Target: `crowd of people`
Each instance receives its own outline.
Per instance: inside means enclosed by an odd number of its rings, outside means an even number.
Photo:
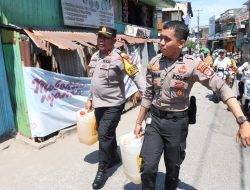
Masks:
[[[250,69],[250,60],[242,59],[241,54],[237,51],[231,52],[224,49],[217,49],[212,52],[207,48],[201,48],[198,54],[194,54],[197,59],[206,63],[217,72],[218,72],[218,70],[225,72],[227,77],[224,79],[231,88],[232,87],[232,83],[231,86],[230,86],[230,82],[234,81],[235,76],[240,76],[238,77],[237,77],[240,81],[238,85],[238,91],[239,89],[238,95],[238,99],[241,99],[243,91],[243,82],[241,81],[242,76],[244,71]]]

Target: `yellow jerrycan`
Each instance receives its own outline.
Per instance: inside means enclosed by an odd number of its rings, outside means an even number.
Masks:
[[[133,183],[136,184],[140,184],[141,182],[141,172],[140,174],[141,163],[142,161],[140,157],[139,157],[142,145],[143,139],[143,137],[137,138],[132,132],[121,136],[120,141],[120,145],[122,160],[124,173],[127,178]]]
[[[82,143],[87,145],[91,145],[98,141],[98,134],[96,125],[96,121],[94,113],[94,111],[92,111],[88,113],[86,109],[82,109],[78,111],[77,112],[77,128],[78,138],[81,144]]]

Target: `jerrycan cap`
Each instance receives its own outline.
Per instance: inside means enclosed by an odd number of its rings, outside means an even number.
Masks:
[[[80,115],[83,116],[87,113],[84,111],[80,111]]]

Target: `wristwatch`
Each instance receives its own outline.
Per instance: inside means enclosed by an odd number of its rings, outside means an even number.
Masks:
[[[239,125],[243,124],[245,121],[248,121],[247,117],[243,115],[243,116],[236,117],[238,118],[236,120]]]

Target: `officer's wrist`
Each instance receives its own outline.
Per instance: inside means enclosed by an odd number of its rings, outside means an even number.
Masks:
[[[142,122],[137,121],[136,124],[141,125],[142,125]]]

